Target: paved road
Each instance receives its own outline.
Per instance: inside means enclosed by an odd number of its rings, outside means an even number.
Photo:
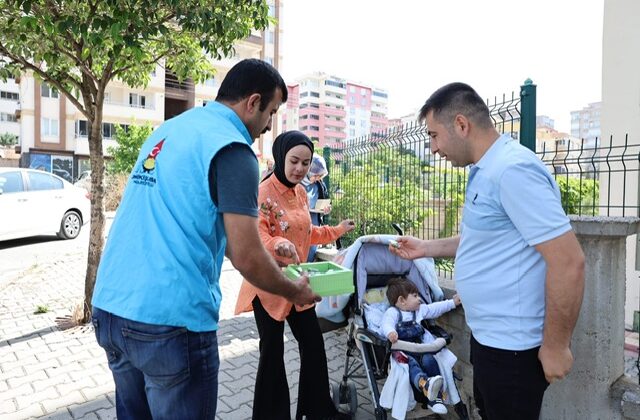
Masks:
[[[97,345],[91,328],[78,328],[62,331],[57,326],[55,318],[69,314],[71,309],[82,297],[85,271],[88,228],[74,241],[59,241],[51,237],[41,237],[25,240],[0,242],[0,419],[24,419],[38,417],[50,419],[115,419],[113,383],[104,353]],[[254,384],[258,358],[258,336],[252,316],[233,316],[233,307],[241,281],[239,274],[227,261],[224,266],[221,281],[223,296],[219,335],[221,365],[218,410],[217,418],[223,420],[250,419]],[[334,382],[341,379],[347,338],[344,330],[337,330],[324,335],[330,377]],[[299,367],[299,358],[296,342],[288,328],[286,332],[285,356],[292,399],[292,414],[295,410]],[[356,382],[358,393],[357,420],[373,418],[372,405],[366,381],[360,378]],[[627,372],[637,377],[637,371],[634,367],[636,353],[626,352]],[[411,414],[411,418],[438,418],[437,416],[425,417],[426,412],[422,410]],[[48,306],[49,312],[42,314],[33,314],[38,305]]]
[[[75,304],[80,302],[83,292],[88,234],[86,227],[77,240],[60,241],[52,237],[41,237],[24,240],[0,242],[0,357],[0,418],[15,419],[37,418],[60,419],[115,419],[114,386],[104,353],[97,345],[90,327],[77,328],[63,331],[58,328],[56,318],[68,315]],[[227,261],[224,266],[221,281],[223,296],[219,335],[220,359],[218,419],[231,420],[250,418],[254,383],[258,360],[258,335],[252,315],[233,316],[233,308],[242,277]],[[343,368],[346,339],[344,329],[324,334],[331,380],[340,381]],[[295,339],[287,328],[286,333],[285,353],[292,404],[292,415],[295,411],[299,368],[299,356]],[[359,408],[355,419],[373,419],[371,402],[366,380],[357,380]],[[411,414],[411,418],[425,418],[426,410],[420,410]],[[43,314],[33,314],[38,306],[46,306],[49,311]]]

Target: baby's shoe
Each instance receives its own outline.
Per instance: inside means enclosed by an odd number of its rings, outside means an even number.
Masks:
[[[436,414],[447,414],[447,411],[448,412],[446,407],[443,403],[441,399],[434,399],[428,403],[429,408]]]
[[[437,375],[427,379],[423,377],[419,379],[418,384],[420,389],[430,402],[436,400],[441,389],[443,384],[443,379],[441,375]]]

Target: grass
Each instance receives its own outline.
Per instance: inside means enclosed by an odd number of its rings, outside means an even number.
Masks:
[[[37,305],[36,309],[34,313],[35,314],[43,314],[49,312],[50,308],[46,305]]]

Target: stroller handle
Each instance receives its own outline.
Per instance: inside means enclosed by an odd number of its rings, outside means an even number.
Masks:
[[[391,224],[394,229],[398,234],[398,235],[402,236],[404,235],[403,230],[398,223],[393,223]]]

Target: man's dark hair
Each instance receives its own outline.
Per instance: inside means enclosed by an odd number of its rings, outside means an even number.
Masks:
[[[468,85],[460,82],[454,82],[446,85],[438,89],[430,96],[422,107],[419,114],[419,121],[424,121],[428,113],[433,112],[433,117],[438,119],[442,124],[450,128],[456,115],[461,114],[482,128],[489,128],[493,126],[488,107],[475,90]]]
[[[401,297],[407,298],[410,294],[415,293],[419,293],[417,286],[412,282],[404,277],[396,277],[388,281],[386,294],[390,305],[395,306],[397,302],[397,300]]]
[[[261,97],[259,111],[264,111],[273,98],[276,87],[281,90],[283,103],[287,101],[288,94],[287,87],[283,79],[277,70],[272,66],[264,61],[256,59],[244,59],[231,68],[222,82],[215,101],[222,101],[235,103],[257,92]]]

